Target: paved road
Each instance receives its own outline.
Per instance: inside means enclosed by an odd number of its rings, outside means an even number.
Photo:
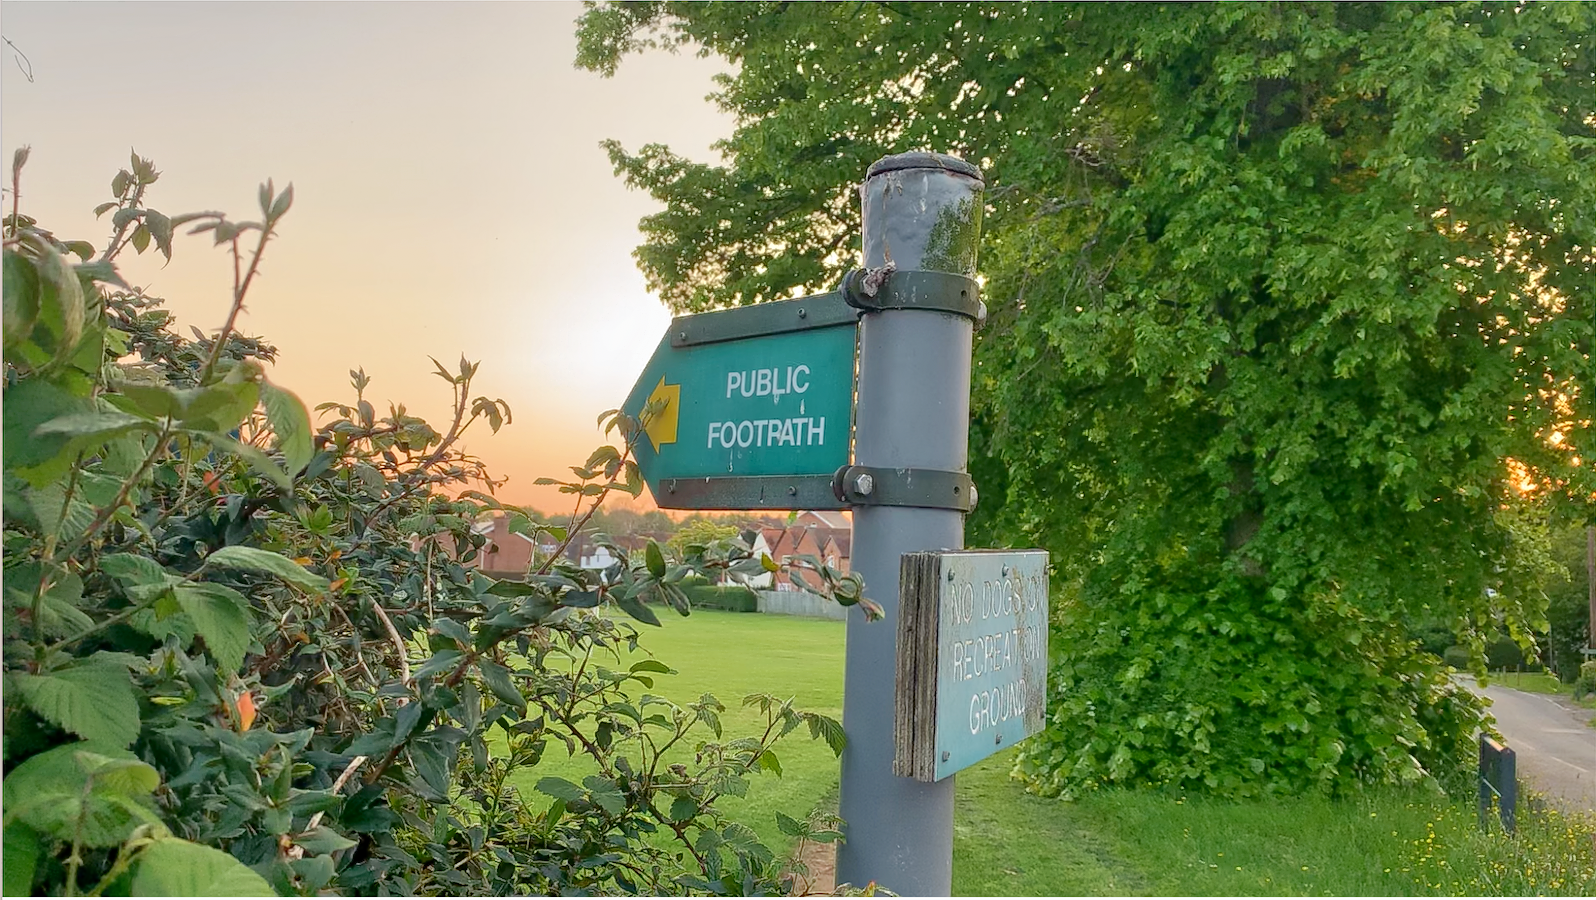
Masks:
[[[1519,691],[1495,685],[1481,688],[1470,678],[1463,678],[1465,685],[1493,701],[1490,711],[1497,719],[1497,727],[1516,754],[1519,776],[1537,790],[1570,811],[1596,812],[1596,730],[1586,724],[1592,717],[1591,710],[1562,705],[1556,697]]]

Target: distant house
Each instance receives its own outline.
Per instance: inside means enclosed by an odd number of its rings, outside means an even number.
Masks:
[[[481,571],[493,577],[518,577],[530,571],[537,544],[531,536],[510,530],[508,516],[499,515],[473,524],[473,531],[488,538],[487,543],[480,552],[476,565]]]
[[[845,572],[850,571],[851,523],[841,514],[830,512],[802,512],[787,526],[755,522],[741,534],[756,556],[767,555],[780,564],[785,558],[808,555],[821,560],[827,565]],[[472,530],[488,539],[474,565],[492,578],[520,577],[561,548],[548,533],[531,536],[509,530],[509,516],[495,515],[477,522]],[[583,532],[572,537],[562,553],[572,563],[587,569],[602,569],[614,564],[618,558],[606,547],[599,546],[592,533]],[[663,544],[671,537],[667,532],[652,531],[610,536],[609,541],[628,554],[642,552],[650,540]],[[784,571],[757,575],[750,580],[750,587],[761,590],[793,591],[792,577]]]
[[[851,532],[851,522],[841,511],[805,511],[798,514],[794,524],[812,527],[820,527],[834,532],[838,531]]]
[[[591,570],[600,570],[608,568],[617,561],[607,546],[595,546],[590,553],[580,557],[579,564],[581,568]]]
[[[773,559],[780,563],[792,557],[810,556],[820,560],[826,565],[845,573],[850,571],[851,543],[851,522],[833,513],[806,512],[799,515],[794,523],[784,529],[762,529],[756,549],[762,545]],[[778,591],[794,591],[793,577],[788,571],[774,573],[771,586]]]
[[[846,573],[850,571],[851,543],[851,521],[838,511],[804,511],[797,516],[795,527],[804,527],[813,535],[819,550],[817,554],[827,565]]]
[[[775,552],[785,530],[785,528],[763,526],[744,530],[741,534],[742,540],[748,544],[756,559],[767,555],[773,560],[780,561]],[[775,585],[775,575],[766,572],[749,578],[747,583],[752,588],[758,590],[772,590]]]
[[[851,552],[851,532],[831,532],[821,544],[821,557],[827,565],[845,572],[849,571],[849,564]]]

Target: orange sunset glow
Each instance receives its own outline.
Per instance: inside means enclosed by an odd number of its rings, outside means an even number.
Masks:
[[[639,219],[657,207],[616,179],[598,142],[613,137],[631,149],[656,140],[702,161],[716,160],[712,143],[730,134],[732,121],[705,99],[722,62],[660,52],[629,58],[612,80],[575,70],[574,2],[458,4],[6,3],[4,16],[3,135],[5,159],[24,144],[33,149],[22,178],[20,210],[63,238],[104,244],[111,226],[92,214],[134,149],[162,172],[147,204],[169,215],[212,209],[248,220],[260,182],[294,183],[295,201],[250,296],[239,330],[264,337],[281,350],[271,377],[308,403],[354,399],[347,372],[361,366],[374,379],[366,394],[383,414],[390,399],[441,426],[448,413],[449,387],[434,374],[429,356],[454,369],[462,354],[482,364],[472,392],[507,401],[514,421],[494,437],[483,427],[464,442],[498,476],[509,476],[500,498],[555,513],[569,506],[554,488],[533,486],[535,477],[564,475],[603,440],[594,419],[623,400],[670,318],[631,260]],[[205,236],[178,238],[170,265],[155,252],[120,257],[124,278],[167,300],[181,326],[213,331],[227,314],[231,263]]]

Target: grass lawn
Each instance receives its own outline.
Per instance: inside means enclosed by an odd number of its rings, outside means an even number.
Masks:
[[[1567,693],[1571,690],[1568,685],[1564,685],[1556,676],[1543,672],[1538,673],[1499,671],[1489,672],[1487,683],[1493,685],[1499,685],[1524,692],[1555,695]]]
[[[650,654],[677,671],[675,675],[656,675],[652,692],[684,705],[710,692],[728,708],[721,716],[724,740],[763,733],[764,720],[759,711],[742,707],[743,697],[761,692],[795,700],[793,708],[816,712],[841,720],[845,626],[838,621],[697,609],[687,618],[662,612],[663,627],[637,626],[642,632],[638,659]],[[811,740],[807,728],[800,728],[785,737],[775,750],[784,771],[780,777],[767,773],[750,776],[751,786],[747,798],[727,797],[720,806],[731,818],[751,826],[778,855],[789,851],[794,841],[775,825],[776,810],[802,821],[838,783],[839,763],[823,740]],[[541,777],[591,771],[578,760],[565,760],[563,748],[555,743],[541,766],[519,773],[513,784],[527,796]],[[706,727],[676,749],[690,762],[693,742],[714,739]],[[624,668],[636,660],[627,653],[622,664],[611,668]]]
[[[1234,801],[1174,796],[1156,791],[1105,791],[1070,802],[1030,796],[1007,777],[1008,753],[959,774],[955,828],[953,893],[960,896],[1259,895],[1419,896],[1432,895],[1543,895],[1590,896],[1596,893],[1595,822],[1566,820],[1554,811],[1521,811],[1517,838],[1481,832],[1471,805],[1451,802],[1434,791],[1389,789],[1337,800],[1320,797]]]
[[[998,755],[958,775],[955,817],[953,893],[961,896],[1248,895],[1422,896],[1427,895],[1596,895],[1596,824],[1521,808],[1517,838],[1481,832],[1471,803],[1454,803],[1430,789],[1382,790],[1335,800],[1319,797],[1228,801],[1151,791],[1103,791],[1072,802],[1035,797],[1007,778],[1012,752]],[[727,737],[751,734],[760,723],[757,714],[741,708],[741,697],[759,691],[797,699],[794,705],[840,718],[845,631],[841,622],[703,610],[644,631],[644,647],[678,673],[657,678],[653,692],[683,703],[712,692],[729,707],[723,718]],[[777,747],[784,775],[756,775],[747,799],[728,798],[725,811],[756,830],[778,854],[792,846],[773,824],[776,809],[800,819],[821,803],[834,808],[839,766],[827,747],[800,729]],[[527,793],[544,774],[574,775],[579,762],[550,757],[517,783]]]

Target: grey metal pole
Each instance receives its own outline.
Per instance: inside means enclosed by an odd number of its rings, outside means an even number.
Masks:
[[[853,512],[853,568],[864,577],[868,595],[883,606],[887,620],[869,624],[857,610],[848,614],[843,724],[849,741],[841,763],[840,814],[846,822],[846,842],[838,849],[837,881],[862,886],[872,881],[905,897],[950,895],[954,778],[930,784],[892,775],[895,661],[900,557],[905,552],[963,548],[963,514],[953,510],[863,506]],[[864,314],[860,327],[855,463],[862,466],[966,471],[973,322],[957,315],[924,310],[887,310]],[[931,270],[974,276],[985,185],[978,168],[941,154],[913,153],[887,157],[871,166],[862,189],[864,267],[875,268],[891,263],[899,270]]]

